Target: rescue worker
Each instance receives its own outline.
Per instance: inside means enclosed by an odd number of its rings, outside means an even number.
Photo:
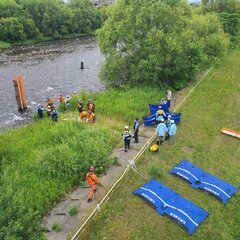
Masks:
[[[77,107],[79,112],[80,113],[81,113],[84,107],[83,105],[83,101],[80,99],[78,99]]]
[[[169,138],[169,144],[173,144],[174,140],[174,137],[176,133],[177,129],[177,127],[174,120],[171,120],[171,124],[168,130]]]
[[[172,98],[172,94],[171,90],[167,90],[167,95],[166,100],[167,98],[167,102],[169,105],[170,108],[170,103]]]
[[[128,126],[125,126],[125,130],[122,134],[122,138],[124,142],[125,152],[127,152],[127,149],[130,149],[130,143],[132,136],[132,135],[131,131],[130,131]]]
[[[43,117],[44,107],[40,104],[38,104],[38,115],[39,119],[42,119]]]
[[[90,189],[88,193],[87,200],[87,202],[89,202],[93,200],[93,197],[94,193],[97,189],[97,187],[99,183],[98,177],[97,176],[94,172],[94,167],[92,166],[90,166],[89,170],[90,170],[86,175],[86,179],[90,187]]]
[[[65,102],[64,96],[60,94],[58,100],[58,102],[63,103]]]
[[[168,129],[168,131],[171,124],[171,115],[168,115],[168,118],[166,122],[166,125]],[[169,135],[167,131],[166,139],[169,139]]]
[[[70,105],[71,98],[68,94],[66,97],[65,103],[68,108]]]
[[[94,114],[95,110],[95,105],[92,100],[93,99],[89,99],[88,102],[87,106],[88,110],[91,110]]]
[[[80,119],[81,121],[86,123],[87,119],[87,110],[86,112],[84,108],[83,108],[81,113],[80,114]]]
[[[52,110],[50,106],[48,106],[46,110],[48,116],[50,117],[52,112]]]
[[[90,109],[87,113],[87,122],[92,123],[95,121],[95,115]]]
[[[51,109],[53,109],[53,105],[54,99],[50,99],[48,96],[46,106],[46,110],[47,109],[49,105]]]
[[[58,113],[57,109],[54,108],[56,107],[54,107],[51,113],[52,121],[53,121],[57,122],[58,118]]]
[[[157,140],[157,145],[159,145],[160,144],[161,146],[164,139],[165,135],[168,130],[164,122],[164,119],[162,118],[160,123],[158,125],[156,130]]]
[[[139,120],[137,117],[134,122],[133,129],[134,131],[134,135],[135,143],[138,143],[138,134],[140,123],[139,124]]]
[[[159,109],[156,113],[156,120],[158,123],[158,125],[161,121],[161,119],[163,119],[163,121],[166,116],[165,112],[164,111],[163,109],[162,111],[162,106],[159,106]]]

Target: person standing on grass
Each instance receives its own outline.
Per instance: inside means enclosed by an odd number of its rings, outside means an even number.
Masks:
[[[125,152],[127,152],[127,149],[130,149],[130,142],[132,137],[132,133],[130,131],[128,126],[125,126],[125,130],[122,134],[122,138],[124,142]]]
[[[174,120],[171,120],[171,124],[168,130],[169,138],[169,144],[173,144],[174,140],[174,137],[176,133],[177,129],[177,127]]]
[[[171,115],[168,115],[168,118],[166,122],[166,127],[167,125],[168,131],[166,137],[166,140],[169,139],[169,132],[168,134],[169,130],[169,129],[171,125]]]
[[[96,191],[99,184],[99,181],[97,176],[94,172],[94,166],[90,166],[89,171],[86,175],[86,179],[90,187],[90,189],[87,196],[87,202],[89,202],[93,200],[93,196],[95,191]]]
[[[135,143],[138,143],[138,134],[140,123],[139,124],[139,120],[137,117],[134,122],[133,129],[134,131],[134,135]]]
[[[167,95],[166,99],[167,97],[167,101],[169,105],[170,108],[170,103],[172,98],[172,94],[171,90],[167,90]]]
[[[162,145],[162,143],[165,137],[165,135],[168,130],[164,122],[164,119],[162,118],[160,123],[158,125],[156,130],[157,138],[157,145],[160,145],[158,144]]]
[[[58,113],[57,108],[56,110],[54,106],[53,109],[51,113],[52,121],[53,121],[57,122],[58,120]]]
[[[42,119],[43,118],[44,108],[41,104],[38,104],[38,115],[39,119]]]

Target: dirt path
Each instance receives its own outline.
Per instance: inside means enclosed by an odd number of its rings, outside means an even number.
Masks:
[[[117,164],[113,165],[108,169],[106,174],[100,177],[100,182],[105,187],[99,187],[95,194],[93,202],[87,203],[87,193],[89,188],[78,187],[71,193],[67,196],[53,208],[51,212],[43,219],[43,223],[45,227],[50,231],[46,233],[46,237],[50,240],[66,240],[69,236],[73,235],[89,215],[96,206],[101,200],[106,193],[106,190],[110,189],[110,188],[122,174],[129,162],[128,161],[134,158],[138,152],[148,140],[154,133],[155,129],[151,127],[147,127],[141,126],[139,133],[139,143],[131,143],[130,150],[125,153],[123,148],[119,149],[114,149],[113,154],[117,157],[118,161]],[[172,102],[172,110],[182,100],[187,91],[186,89],[175,93]],[[78,210],[78,214],[74,216],[69,216],[69,211],[72,207],[76,207]],[[52,230],[53,224],[58,224],[62,229],[59,233]]]

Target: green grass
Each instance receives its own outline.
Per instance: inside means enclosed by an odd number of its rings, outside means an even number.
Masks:
[[[0,41],[0,49],[3,49],[8,48],[12,45],[10,43],[2,41]]]
[[[0,135],[0,184],[1,188],[0,203],[0,239],[12,239],[16,240],[21,239],[42,239],[44,229],[40,226],[41,218],[67,193],[71,190],[73,186],[81,184],[90,165],[94,165],[98,174],[104,173],[110,164],[115,164],[115,158],[110,158],[111,150],[121,142],[121,134],[126,124],[132,125],[134,118],[148,113],[148,105],[145,103],[157,102],[163,95],[165,90],[161,91],[157,89],[153,90],[149,88],[137,89],[125,89],[119,91],[113,90],[104,92],[103,94],[90,94],[83,93],[79,96],[73,97],[70,108],[65,113],[61,112],[58,123],[53,123],[46,115],[43,120],[38,120],[34,123],[24,127],[10,131]],[[83,124],[76,120],[79,114],[76,108],[76,104],[79,97],[83,98],[86,104],[88,99],[92,98],[96,105],[96,123],[89,125]]]
[[[224,61],[213,69],[213,70],[196,89],[189,99],[184,103],[180,110],[182,114],[181,124],[179,124],[175,144],[170,147],[166,142],[157,154],[146,151],[137,164],[139,172],[150,179],[152,175],[156,175],[158,180],[178,193],[209,212],[209,216],[200,225],[193,236],[189,236],[185,228],[184,228],[168,217],[160,215],[144,201],[138,197],[133,196],[132,192],[145,183],[144,179],[134,172],[129,172],[128,176],[124,178],[120,185],[114,192],[110,200],[103,207],[79,237],[79,239],[117,239],[145,240],[148,239],[190,239],[203,240],[207,239],[216,240],[222,240],[239,239],[240,233],[240,213],[239,209],[240,199],[239,191],[225,206],[220,201],[209,194],[193,189],[187,182],[167,173],[171,169],[183,159],[188,159],[194,164],[214,175],[238,187],[240,186],[240,149],[239,140],[223,135],[220,131],[222,127],[227,127],[238,130],[240,125],[240,78],[239,80],[240,72],[239,64],[240,54],[240,49],[233,51]],[[191,153],[186,153],[181,150],[185,146],[193,147],[194,151]],[[160,167],[162,171],[158,173],[156,166]]]

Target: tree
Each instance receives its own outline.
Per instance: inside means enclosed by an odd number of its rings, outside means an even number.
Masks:
[[[187,3],[176,0],[170,0],[160,1],[154,0],[150,1],[146,0],[136,1],[119,0],[113,8],[102,28],[97,31],[101,51],[106,57],[105,63],[100,74],[101,78],[107,82],[114,85],[125,84],[130,84],[134,85],[141,84],[159,85],[166,83],[176,88],[181,88],[193,77],[195,73],[201,69],[211,60],[216,57],[220,56],[225,52],[228,45],[228,39],[222,30],[219,22],[216,16],[212,17],[198,16],[192,12],[190,7]]]

